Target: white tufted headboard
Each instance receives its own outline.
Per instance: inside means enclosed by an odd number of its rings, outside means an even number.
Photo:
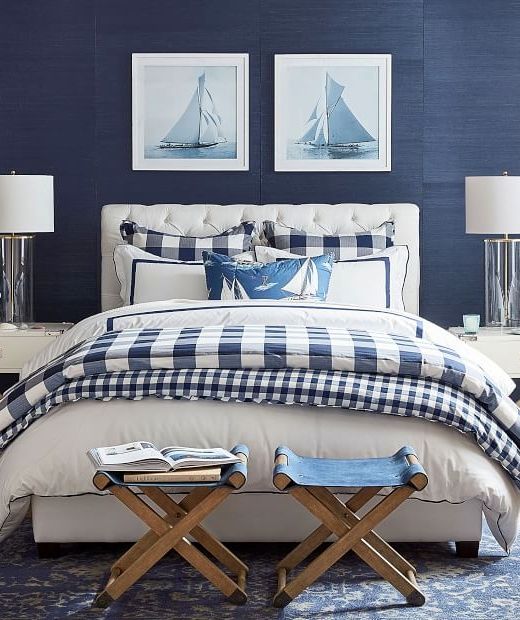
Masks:
[[[273,220],[311,232],[334,234],[343,234],[377,227],[385,221],[392,221],[395,225],[395,244],[409,246],[410,257],[404,291],[404,301],[406,310],[417,314],[419,309],[419,286],[420,274],[419,251],[419,209],[415,204],[303,204],[299,205],[285,204],[252,205],[244,204],[227,205],[199,204],[188,205],[172,204],[141,205],[123,204],[105,205],[102,210],[101,225],[101,252],[102,258],[101,285],[101,301],[102,311],[123,305],[119,294],[120,287],[115,272],[113,260],[113,248],[122,242],[119,230],[120,222],[125,219],[133,220],[146,227],[182,235],[207,236],[222,232],[243,221]]]

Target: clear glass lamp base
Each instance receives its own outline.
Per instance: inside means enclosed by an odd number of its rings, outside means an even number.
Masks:
[[[15,324],[22,327],[33,321],[33,242],[34,236],[28,235],[0,235],[0,263],[1,271],[0,294],[0,323]],[[0,329],[6,329],[6,327],[0,325]]]
[[[520,327],[520,239],[485,239],[485,318],[486,326],[497,327]]]

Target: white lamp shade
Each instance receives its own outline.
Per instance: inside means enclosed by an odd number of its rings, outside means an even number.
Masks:
[[[53,177],[41,175],[26,175],[11,174],[7,175],[0,175],[0,234],[18,233],[54,232],[54,204]]]
[[[466,232],[480,234],[520,234],[520,176],[498,176],[466,177]]]

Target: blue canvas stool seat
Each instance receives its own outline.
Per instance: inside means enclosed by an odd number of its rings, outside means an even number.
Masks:
[[[322,524],[284,558],[277,566],[278,580],[278,589],[273,602],[276,607],[283,607],[289,603],[349,551],[353,551],[379,574],[405,596],[408,603],[415,606],[423,605],[426,599],[417,586],[415,568],[373,530],[412,494],[425,488],[428,482],[427,476],[412,447],[404,447],[389,458],[342,460],[301,457],[285,446],[276,449],[273,477],[274,485],[281,491],[287,491],[319,520]],[[320,546],[332,534],[338,538],[291,580],[287,582],[288,574]],[[393,489],[386,495],[361,518],[356,513],[386,487]],[[360,489],[345,504],[330,489],[344,489],[353,487]]]
[[[94,602],[94,606],[104,608],[118,598],[162,558],[173,549],[225,595],[231,602],[242,604],[247,601],[245,585],[248,567],[199,523],[215,510],[233,491],[242,487],[247,480],[248,447],[238,444],[231,451],[240,458],[240,462],[223,467],[219,482],[159,483],[125,483],[123,473],[102,471],[97,472],[92,482],[100,490],[108,490],[149,527],[148,531],[112,566],[107,584]],[[212,556],[231,572],[237,579],[232,578],[188,540],[188,534],[194,539]],[[185,497],[178,503],[161,489],[169,488],[186,493]],[[134,491],[136,487],[151,501],[151,505],[146,502]],[[153,504],[166,514],[159,514]]]

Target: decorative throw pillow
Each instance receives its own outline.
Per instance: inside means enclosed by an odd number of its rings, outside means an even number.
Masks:
[[[328,289],[327,302],[332,303],[404,310],[403,290],[406,277],[409,251],[407,246],[394,246],[371,255],[335,262]],[[284,261],[297,255],[285,251],[263,246],[255,246],[256,259],[263,263],[270,263],[274,261]]]
[[[214,251],[227,256],[232,256],[250,250],[256,222],[244,222],[217,235],[204,237],[184,236],[176,235],[162,231],[151,230],[132,221],[124,220],[120,226],[121,238],[131,245],[163,258],[186,261],[202,261],[202,251]]]
[[[332,255],[284,260],[264,265],[259,263],[241,264],[225,256],[210,252],[203,252],[208,299],[305,299],[322,301],[326,299],[333,263]]]
[[[343,260],[371,254],[385,249],[394,245],[395,228],[393,222],[386,222],[377,228],[369,231],[363,231],[342,235],[321,235],[307,232],[272,221],[263,221],[263,234],[269,246],[303,256],[313,256],[333,253],[335,260]]]

